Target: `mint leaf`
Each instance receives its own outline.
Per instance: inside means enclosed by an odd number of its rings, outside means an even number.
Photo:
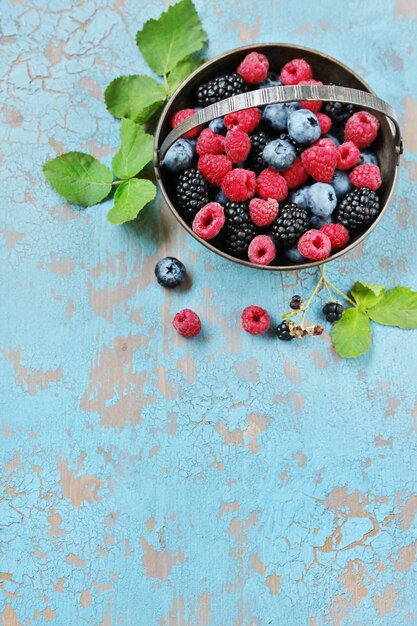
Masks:
[[[138,174],[152,158],[153,154],[153,137],[145,132],[143,127],[128,119],[123,119],[121,125],[120,133],[121,137],[121,145],[119,150],[114,156],[112,162],[113,171],[119,179],[128,179]]]
[[[157,19],[150,19],[137,34],[137,44],[143,56],[152,70],[158,75],[163,76],[169,73],[179,62],[193,53],[200,50],[207,38],[192,0],[182,0],[176,4],[172,6]]]
[[[108,110],[116,117],[121,118],[125,117],[139,123],[145,122],[153,115],[166,99],[167,94],[163,85],[152,78],[148,76],[140,75],[131,75],[129,76],[122,76],[115,79],[108,85],[105,91],[105,102]]]
[[[348,308],[343,311],[342,317],[339,321],[335,322],[332,337],[333,346],[339,355],[345,358],[351,358],[356,357],[364,353],[369,349],[371,342],[371,325],[368,316],[363,312],[356,308]]]
[[[92,156],[88,154],[80,152],[68,152],[49,161],[43,165],[43,171],[46,178],[56,191],[68,201],[84,206],[90,206],[98,203],[106,197],[111,192],[113,177],[111,171]]]
[[[139,213],[147,203],[154,199],[156,195],[156,187],[150,180],[133,178],[122,183],[118,187],[114,197],[115,203],[113,208],[108,212],[107,216],[109,221],[114,224],[120,224],[135,219]]]
[[[169,95],[172,95],[179,85],[196,69],[200,66],[201,60],[197,57],[194,56],[179,62],[172,70],[169,74],[167,78],[167,82]]]
[[[385,286],[369,282],[361,281],[357,281],[351,291],[352,296],[360,308],[367,309],[375,305],[383,297],[385,290]]]
[[[417,293],[408,288],[399,286],[392,289],[385,293],[384,297],[374,306],[369,311],[369,315],[374,322],[385,325],[397,326],[406,329],[417,328]]]

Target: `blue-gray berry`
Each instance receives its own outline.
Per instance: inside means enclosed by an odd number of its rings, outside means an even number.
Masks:
[[[162,287],[173,288],[181,284],[186,279],[186,269],[183,263],[174,257],[166,257],[157,262],[155,269],[155,275],[158,282]]]
[[[297,246],[295,246],[284,250],[285,256],[293,263],[301,263],[307,261],[307,260],[303,255],[302,256],[298,250]]]
[[[304,109],[300,109],[293,112],[288,116],[287,127],[290,137],[299,143],[305,145],[309,145],[318,140],[321,134],[321,130],[319,122],[315,114],[308,110]]]
[[[283,171],[291,167],[296,159],[296,153],[294,148],[290,142],[282,139],[276,139],[267,143],[262,153],[262,157],[266,165],[279,171]]]
[[[215,197],[215,201],[223,206],[228,202],[228,198],[225,195],[222,190],[219,190]]]
[[[308,209],[308,186],[303,186],[289,194],[288,201],[295,204],[301,208]]]
[[[178,173],[190,167],[194,154],[194,148],[192,144],[185,139],[178,139],[169,149],[165,155],[164,162],[165,167],[172,172]]]
[[[310,221],[309,221],[311,228],[319,230],[321,227],[327,224],[332,223],[332,216],[330,215],[326,217],[322,217],[313,214],[310,218]]]
[[[279,86],[283,85],[278,75],[274,73],[270,72],[267,77],[263,82],[259,84],[258,88],[266,88],[275,86]]]
[[[307,197],[308,207],[314,215],[322,218],[331,215],[336,207],[337,201],[335,190],[332,185],[320,182],[317,182],[309,187]]]
[[[372,151],[368,150],[363,150],[360,154],[360,158],[358,164],[359,165],[366,164],[370,164],[379,166],[379,160],[377,156]]]
[[[342,199],[352,188],[352,184],[350,181],[349,176],[347,172],[342,170],[336,170],[334,174],[333,178],[330,184],[332,185],[335,191],[338,200]]]
[[[287,103],[281,103],[268,105],[263,109],[262,118],[274,131],[282,131],[286,130],[288,116],[295,111],[299,109],[299,102],[289,102]]]
[[[225,118],[221,117],[220,118],[216,118],[209,123],[209,128],[214,132],[218,134],[225,134],[227,130],[227,129],[224,123],[224,119]]]

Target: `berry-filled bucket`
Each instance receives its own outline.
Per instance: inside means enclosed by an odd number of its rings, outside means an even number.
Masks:
[[[389,104],[377,97],[358,75],[337,60],[314,50],[286,44],[259,44],[236,49],[213,58],[195,71],[180,85],[163,110],[155,133],[154,162],[156,177],[166,203],[180,224],[207,248],[229,260],[252,267],[274,270],[304,269],[337,258],[357,246],[377,225],[386,211],[395,188],[402,145],[400,129],[395,112]],[[258,53],[260,61],[267,59],[269,72],[262,84],[245,84],[235,71],[252,52]],[[277,76],[295,59],[302,59],[311,74],[299,84],[282,84]],[[368,119],[379,127],[370,150],[366,141]],[[318,125],[314,119],[319,120],[320,134],[311,139],[307,122]],[[188,116],[180,113],[174,123],[176,113],[198,106],[197,112]],[[242,110],[236,126],[223,124]],[[339,139],[325,128],[331,120]],[[284,124],[280,118],[283,103],[287,117]],[[247,160],[239,164],[239,153],[247,155]],[[248,111],[255,112],[255,129]],[[201,137],[201,130],[209,128],[213,129]],[[298,188],[297,178],[304,181]]]

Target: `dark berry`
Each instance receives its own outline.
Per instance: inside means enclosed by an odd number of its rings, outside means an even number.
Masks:
[[[338,302],[331,301],[326,303],[323,307],[323,313],[325,316],[327,321],[332,323],[340,319],[341,319],[343,311],[343,306]]]
[[[249,135],[251,143],[251,148],[245,167],[256,172],[257,174],[261,172],[265,167],[262,155],[264,149],[267,143],[271,141],[271,137],[268,133],[263,130],[260,130]]]
[[[324,104],[323,113],[329,116],[334,123],[345,124],[348,119],[353,113],[353,105],[349,103],[333,102],[328,102]]]
[[[221,76],[199,86],[196,93],[196,98],[198,105],[204,107],[229,97],[245,92],[247,89],[245,82],[238,74],[230,74]]]
[[[271,229],[271,233],[274,240],[278,243],[286,247],[290,247],[296,243],[300,238],[309,228],[309,218],[307,210],[300,207],[293,203],[288,203],[281,209],[277,218],[273,223]]]
[[[243,202],[234,202],[228,201],[224,207],[224,211],[226,219],[224,229],[224,246],[227,252],[240,256],[246,254],[250,243],[257,233],[256,227],[250,217],[247,203]]]
[[[294,295],[291,299],[290,304],[290,308],[294,310],[300,310],[302,304],[302,300],[301,296],[297,295]]]
[[[182,210],[182,214],[189,220],[193,219],[200,208],[209,202],[209,192],[208,185],[203,175],[195,168],[185,170],[178,178],[177,193],[178,202]]]
[[[158,282],[162,287],[173,288],[183,283],[186,277],[186,269],[183,263],[174,257],[167,257],[159,260],[155,267],[155,275]]]
[[[275,332],[277,336],[280,340],[287,341],[294,339],[292,338],[294,337],[290,334],[290,330],[289,328],[286,320],[283,320],[276,328]]]
[[[380,203],[377,194],[369,188],[363,187],[350,192],[344,197],[339,206],[336,213],[336,221],[344,226],[350,231],[356,231],[366,226],[375,220],[380,211]]]

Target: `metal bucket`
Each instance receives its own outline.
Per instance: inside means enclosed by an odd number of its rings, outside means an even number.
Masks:
[[[365,82],[349,68],[333,58],[311,49],[285,44],[274,44],[270,43],[245,46],[220,55],[203,64],[182,83],[167,103],[162,113],[155,133],[154,150],[154,165],[156,178],[166,203],[182,227],[209,250],[233,262],[263,270],[279,270],[302,269],[316,266],[322,263],[317,261],[297,264],[273,265],[264,266],[233,257],[198,237],[176,209],[176,198],[172,174],[162,166],[164,156],[171,145],[186,132],[199,125],[206,124],[213,119],[238,110],[280,102],[307,100],[338,101],[351,103],[376,115],[380,122],[380,130],[373,148],[379,158],[382,182],[379,192],[381,210],[376,220],[363,232],[353,238],[347,247],[330,255],[325,262],[335,259],[355,248],[379,223],[386,211],[397,181],[399,160],[402,149],[400,128],[395,112],[390,105],[376,96]],[[202,109],[172,130],[168,122],[175,111],[192,106],[194,90],[200,85],[224,73],[232,73],[247,54],[255,49],[268,57],[271,69],[279,68],[292,59],[302,57],[311,65],[314,76],[332,84],[323,86],[303,85],[272,87],[251,91],[226,99]]]

